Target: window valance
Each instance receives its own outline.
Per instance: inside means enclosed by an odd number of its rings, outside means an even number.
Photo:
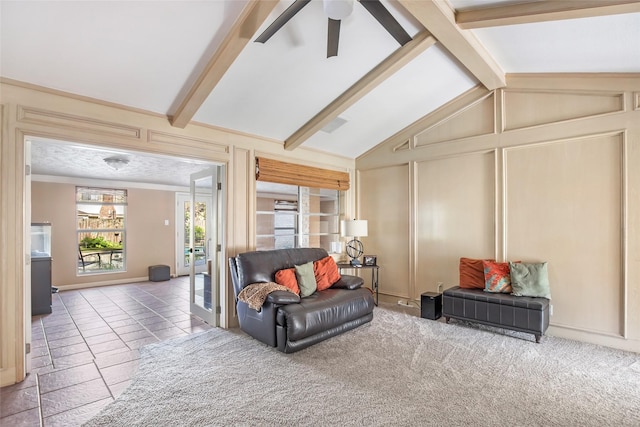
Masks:
[[[256,157],[256,179],[262,181],[316,188],[320,188],[344,191],[349,190],[349,173],[289,163],[262,157]]]

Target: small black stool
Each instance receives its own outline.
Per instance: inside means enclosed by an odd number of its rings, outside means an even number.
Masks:
[[[421,317],[426,319],[435,320],[439,319],[442,314],[442,293],[426,292],[421,295]]]

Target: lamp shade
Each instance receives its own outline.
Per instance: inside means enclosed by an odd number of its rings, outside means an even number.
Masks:
[[[343,236],[364,237],[368,236],[368,229],[367,220],[357,220],[345,220],[341,221],[341,235]]]

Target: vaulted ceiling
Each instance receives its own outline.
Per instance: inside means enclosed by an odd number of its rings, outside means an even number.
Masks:
[[[506,73],[640,72],[640,0],[581,1],[443,0],[381,0],[383,4],[413,39],[402,47],[362,5],[356,4],[351,15],[342,21],[337,57],[326,58],[327,20],[321,0],[312,0],[264,44],[253,41],[294,1],[290,0],[253,2],[236,0],[194,1],[0,1],[0,74],[2,78],[20,81],[166,115],[173,126],[184,127],[193,121],[282,141],[286,149],[304,146],[354,158],[479,83],[491,89],[505,86]],[[344,124],[330,133],[325,130],[337,118]]]

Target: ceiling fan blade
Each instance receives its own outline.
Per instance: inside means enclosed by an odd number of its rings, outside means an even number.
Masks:
[[[309,0],[297,0],[292,4],[279,16],[274,21],[259,37],[255,39],[255,42],[265,43],[268,40],[285,24],[296,14],[305,6],[311,1]]]
[[[360,2],[375,19],[397,40],[400,45],[404,45],[413,39],[409,35],[399,23],[384,6],[379,0],[360,0]]]
[[[328,18],[328,28],[327,51],[327,58],[335,56],[338,54],[339,36],[341,21]]]

